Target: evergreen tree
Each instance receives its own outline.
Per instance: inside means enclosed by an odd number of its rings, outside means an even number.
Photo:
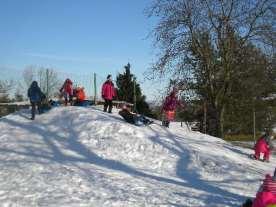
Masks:
[[[130,71],[131,66],[129,63],[125,66],[124,67],[125,71],[123,74],[119,74],[116,78],[116,82],[118,89],[117,93],[118,97],[119,100],[126,101],[126,102],[135,104],[133,99],[136,99],[136,109],[135,109],[138,113],[147,115],[148,116],[152,116],[152,114],[148,104],[146,101],[146,97],[142,94],[141,89],[139,84],[137,83],[136,78]],[[134,94],[134,87],[135,89],[135,97]]]

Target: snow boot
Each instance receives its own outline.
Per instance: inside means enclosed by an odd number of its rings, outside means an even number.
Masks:
[[[242,207],[252,207],[253,203],[251,199],[248,199],[244,202],[246,203],[243,203]]]

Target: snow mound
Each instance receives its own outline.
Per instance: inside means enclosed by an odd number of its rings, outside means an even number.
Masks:
[[[57,107],[47,113],[36,117],[35,121],[29,120],[29,111],[21,111],[0,119],[0,187],[0,206],[109,206],[193,206],[197,207],[204,206],[238,206],[248,197],[253,197],[258,189],[261,180],[266,173],[272,173],[275,163],[275,158],[271,158],[271,163],[264,163],[251,160],[247,157],[253,150],[236,147],[220,139],[196,132],[192,132],[175,123],[168,129],[162,127],[158,121],[149,126],[139,127],[126,123],[117,113],[109,114],[94,108],[70,107]]]

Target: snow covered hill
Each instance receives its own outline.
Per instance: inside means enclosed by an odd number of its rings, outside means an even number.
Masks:
[[[173,123],[170,129],[162,128],[158,123],[145,127],[136,127],[125,122],[116,114],[108,114],[96,109],[76,107],[60,107],[53,109],[47,113],[36,117],[35,122],[25,118],[30,116],[29,111],[21,111],[0,119],[0,206],[8,207],[29,206],[58,207],[65,206],[80,207],[143,206],[192,206],[196,207],[205,206],[213,207],[220,206],[238,206],[248,197],[253,197],[258,189],[261,180],[267,172],[272,174],[276,161],[274,156],[269,164],[251,160],[247,157],[253,150],[236,147],[217,138],[202,134],[198,132],[191,132]]]

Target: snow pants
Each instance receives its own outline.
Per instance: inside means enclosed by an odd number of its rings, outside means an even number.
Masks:
[[[270,154],[269,150],[263,151],[255,150],[255,157],[256,159],[260,159],[261,152],[262,153],[263,153],[264,156],[263,159],[269,161]]]
[[[105,99],[104,108],[104,112],[106,112],[107,111],[107,107],[108,109],[108,113],[112,113],[112,107],[113,105],[112,100]]]
[[[67,106],[69,101],[70,105],[73,105],[73,95],[68,94],[70,93],[64,92],[65,106]]]
[[[32,116],[31,119],[34,120],[35,119],[35,115],[36,107],[37,106],[39,114],[42,112],[41,109],[41,102],[31,102],[31,108],[32,106],[31,111]]]

